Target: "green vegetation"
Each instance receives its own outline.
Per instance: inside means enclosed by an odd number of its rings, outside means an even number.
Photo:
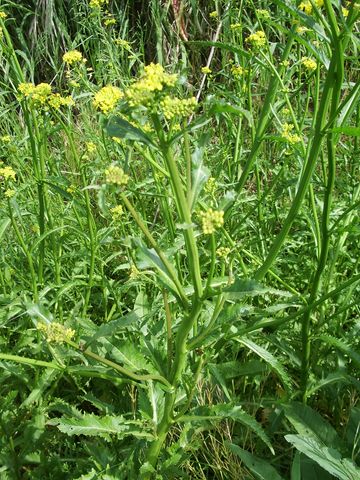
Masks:
[[[21,2],[3,1],[0,6],[0,433],[0,479],[229,479],[353,480],[360,479],[359,270],[360,141],[359,2],[334,0],[206,1],[25,0]]]

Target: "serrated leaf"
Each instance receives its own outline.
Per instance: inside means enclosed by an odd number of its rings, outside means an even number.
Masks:
[[[239,457],[250,471],[255,475],[257,479],[262,480],[283,480],[283,477],[281,477],[275,468],[268,462],[256,456],[234,444],[229,444],[230,450]]]
[[[299,434],[303,436],[315,438],[315,440],[324,442],[327,446],[335,448],[342,448],[344,445],[334,428],[318,413],[310,407],[299,402],[293,402],[290,404],[283,406],[285,415],[297,432]]]
[[[272,369],[276,372],[282,381],[286,389],[289,390],[291,389],[291,381],[283,366],[278,359],[275,358],[269,351],[262,347],[256,344],[250,340],[245,338],[239,338],[235,337],[234,340],[244,345],[251,350],[269,364]]]
[[[237,278],[233,284],[223,289],[223,291],[227,293],[227,297],[230,299],[236,299],[241,298],[244,296],[255,296],[269,294],[274,294],[279,296],[283,296],[290,297],[291,293],[275,289],[269,287],[265,287],[257,282],[256,280],[250,279],[243,279]]]
[[[140,426],[140,422],[131,422],[126,420],[121,416],[106,416],[100,417],[93,414],[83,414],[81,418],[68,418],[64,417],[51,419],[46,423],[49,425],[55,426],[62,432],[70,436],[75,435],[98,436],[110,441],[111,435],[116,435],[119,439],[129,435],[135,436],[137,438],[142,438],[153,439],[152,435],[133,424],[138,423]]]
[[[356,480],[360,478],[360,471],[350,459],[344,458],[341,455],[337,450],[329,448],[311,437],[305,437],[301,435],[286,435],[285,438],[288,442],[295,446],[296,449],[318,463],[321,467],[332,475],[341,480]]]

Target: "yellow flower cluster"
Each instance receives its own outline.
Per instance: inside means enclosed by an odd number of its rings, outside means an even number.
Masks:
[[[247,73],[247,70],[241,66],[239,65],[233,65],[231,68],[231,72],[235,77],[239,77],[242,76]]]
[[[296,29],[296,33],[300,34],[300,35],[310,30],[308,29],[310,28],[308,28],[304,26],[298,26]]]
[[[120,205],[118,205],[116,206],[110,210],[113,220],[117,220],[123,215],[124,211],[122,206]]]
[[[48,342],[60,343],[64,343],[71,340],[75,336],[75,332],[72,328],[67,328],[63,325],[56,322],[47,324],[43,323],[37,323],[37,327],[46,337]]]
[[[295,125],[286,123],[282,126],[282,137],[287,140],[290,144],[295,144],[300,142],[301,141],[301,137],[297,134],[292,133],[294,126]]]
[[[213,195],[214,195],[217,188],[216,181],[217,180],[213,177],[209,177],[205,185],[205,190],[208,194]]]
[[[7,14],[5,12],[1,11],[0,12],[0,18],[2,19],[6,19],[7,18]]]
[[[15,190],[11,189],[7,189],[4,193],[4,196],[9,199],[13,197],[15,194],[16,193]]]
[[[298,7],[299,9],[300,10],[304,12],[308,15],[309,15],[312,13],[313,9],[313,7],[310,1],[309,0],[305,0],[300,3]],[[324,2],[323,0],[314,0],[314,2],[315,6],[319,8],[323,6]]]
[[[107,4],[109,0],[90,0],[89,4],[90,8],[96,9],[100,9],[103,6]]]
[[[201,72],[204,74],[211,74],[212,72],[212,71],[209,67],[205,66],[201,68]]]
[[[78,50],[72,50],[65,53],[62,58],[65,64],[72,65],[82,62],[83,64],[85,61],[85,60],[82,55]]]
[[[115,25],[116,23],[116,19],[112,17],[108,17],[108,18],[104,20],[104,25],[107,26]]]
[[[120,186],[124,185],[128,184],[129,176],[123,172],[125,171],[120,167],[114,166],[110,166],[109,168],[105,170],[106,182],[106,183],[115,184]]]
[[[212,209],[208,209],[207,211],[203,212],[201,212],[202,224],[202,229],[204,234],[210,234],[214,233],[216,229],[221,227],[224,223],[224,211],[216,211]]]
[[[227,247],[219,247],[216,251],[217,256],[225,259],[230,253],[231,249]]]
[[[303,57],[301,60],[301,64],[310,72],[314,71],[317,67],[317,63],[312,59],[311,59],[308,57]]]
[[[236,24],[231,24],[230,27],[231,30],[240,30],[242,28],[242,24],[240,23],[234,23]]]
[[[93,102],[94,107],[100,110],[104,113],[107,114],[114,110],[118,102],[123,96],[123,92],[119,88],[112,86],[105,86],[95,94]]]
[[[179,76],[175,74],[168,74],[160,64],[151,63],[144,68],[144,72],[140,79],[134,83],[125,91],[125,95],[129,103],[129,105],[134,107],[142,105],[147,105],[153,101],[155,96],[156,92],[160,92],[166,87],[174,87]]]
[[[249,35],[249,36],[246,40],[246,42],[251,44],[252,46],[256,47],[260,47],[265,45],[266,43],[266,36],[264,32],[260,30],[254,33]]]
[[[218,16],[218,12],[216,10],[211,12],[210,11],[209,17],[214,19],[215,18],[219,17]]]
[[[86,149],[87,153],[93,153],[95,152],[97,148],[95,143],[93,142],[86,142]]]
[[[0,136],[0,140],[1,142],[7,144],[5,143],[10,143],[11,141],[11,136],[9,135],[5,135],[1,137]]]
[[[114,40],[114,43],[118,46],[127,50],[129,50],[131,47],[130,43],[124,39],[118,38]]]
[[[257,9],[256,12],[259,18],[266,20],[270,19],[271,17],[269,11],[264,9]]]
[[[0,168],[0,177],[2,177],[6,180],[8,180],[10,179],[14,181],[16,180],[16,173],[13,169],[13,168],[9,166],[5,166]]]
[[[349,10],[345,7],[342,7],[342,16],[343,14],[344,18],[347,18],[349,14]]]
[[[160,101],[161,108],[166,119],[170,120],[175,117],[185,117],[191,115],[194,111],[197,104],[196,98],[192,97],[188,99],[180,99],[176,97],[166,96]]]
[[[63,97],[57,93],[53,94],[51,86],[47,83],[41,83],[35,86],[33,83],[20,83],[18,87],[18,91],[22,94],[24,98],[27,98],[31,100],[35,106],[46,107],[51,107],[58,110],[61,106],[72,106],[75,104],[71,96]]]

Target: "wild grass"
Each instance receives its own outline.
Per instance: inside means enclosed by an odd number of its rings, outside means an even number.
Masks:
[[[21,3],[2,1],[0,19],[0,206],[0,399],[0,478],[149,479],[197,478],[358,479],[359,467],[359,232],[359,4],[354,1],[214,1],[133,2],[28,0]]]

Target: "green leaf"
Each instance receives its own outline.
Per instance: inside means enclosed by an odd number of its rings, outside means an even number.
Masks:
[[[210,172],[208,168],[203,165],[203,156],[204,150],[203,146],[197,146],[194,151],[192,155],[192,167],[193,165],[192,174],[192,182],[190,196],[190,201],[191,209],[194,209],[198,197],[204,185],[210,176]]]
[[[341,455],[337,450],[329,448],[311,437],[307,437],[300,435],[286,435],[285,438],[288,442],[295,446],[296,449],[318,463],[321,467],[332,475],[341,480],[356,480],[360,478],[360,471],[350,459],[344,458]]]
[[[354,136],[360,136],[360,127],[344,126],[340,126],[342,127],[336,127],[331,129],[331,132],[345,134],[343,135]]]
[[[256,281],[252,279],[243,279],[237,278],[233,284],[225,288],[224,288],[223,292],[227,292],[227,298],[235,300],[244,296],[255,296],[269,294],[274,294],[280,296],[285,296],[289,297],[292,295],[288,292],[282,291],[268,287],[264,287]]]
[[[269,364],[272,369],[276,372],[282,381],[285,387],[288,391],[291,390],[291,386],[292,384],[290,378],[286,372],[283,366],[269,351],[262,347],[256,344],[250,340],[245,338],[238,338],[236,337],[233,339],[242,344],[251,350]]]
[[[119,438],[123,438],[130,435],[140,438],[154,439],[152,435],[137,426],[141,426],[141,422],[129,421],[125,420],[123,416],[106,416],[100,417],[93,414],[83,414],[81,418],[68,418],[64,417],[51,419],[46,423],[49,425],[56,426],[62,432],[70,436],[74,435],[97,436],[101,437],[107,440],[111,440],[111,435],[114,435]]]
[[[0,226],[0,239],[2,238],[5,233],[5,232],[7,228],[10,224],[11,223],[10,218],[6,218],[2,220],[1,219]]]
[[[110,338],[114,335],[119,331],[129,326],[137,320],[139,319],[138,315],[133,311],[121,317],[115,319],[107,323],[102,324],[95,333],[86,344],[86,346],[90,346],[97,340],[104,337],[108,337]]]
[[[285,415],[294,427],[298,434],[308,437],[311,437],[318,441],[321,441],[329,447],[338,448],[342,448],[344,445],[334,428],[317,412],[310,407],[299,402],[293,402],[290,404],[283,406]]]
[[[298,452],[296,452],[293,459],[291,470],[291,480],[301,480],[301,462],[300,453]]]
[[[267,366],[259,360],[252,360],[242,363],[236,361],[226,362],[219,364],[208,364],[208,367],[211,368],[215,365],[217,370],[225,380],[230,380],[236,378],[240,376],[251,375],[257,375],[263,373],[267,370]]]
[[[322,340],[326,343],[336,348],[341,351],[345,354],[353,361],[357,368],[360,368],[360,355],[352,349],[352,347],[348,345],[345,341],[331,336],[329,335],[320,335],[318,338]]]
[[[146,144],[148,146],[154,146],[154,144],[149,136],[147,135],[141,130],[135,127],[127,121],[119,117],[111,117],[106,124],[105,128],[108,134],[112,137],[122,138],[123,139],[136,141],[140,143]]]
[[[26,306],[26,310],[28,314],[32,319],[36,327],[38,321],[48,324],[52,322],[53,322],[53,315],[46,308],[39,304],[35,304],[27,303]]]
[[[268,462],[256,456],[234,444],[229,444],[229,447],[234,454],[238,456],[250,471],[254,474],[257,479],[262,480],[283,480],[283,477],[281,477],[275,468]]]

